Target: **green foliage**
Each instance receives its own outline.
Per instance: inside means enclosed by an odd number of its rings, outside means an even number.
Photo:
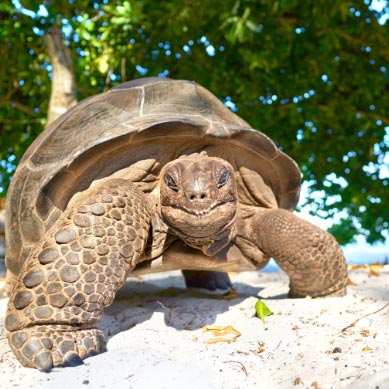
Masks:
[[[370,242],[383,240],[388,231],[388,172],[381,169],[388,164],[389,141],[387,104],[389,41],[387,26],[378,24],[377,19],[383,15],[369,8],[369,1],[357,0],[338,1],[332,0],[285,1],[248,0],[202,1],[198,0],[178,1],[117,1],[44,1],[48,15],[34,0],[20,2],[30,13],[16,8],[10,0],[0,3],[0,28],[2,65],[0,71],[1,142],[0,147],[0,185],[4,194],[14,166],[28,146],[44,126],[51,84],[51,74],[43,37],[53,24],[60,25],[73,56],[79,99],[101,92],[123,81],[141,77],[163,75],[179,79],[192,79],[203,85],[224,101],[253,126],[267,134],[300,164],[304,178],[310,182],[312,210],[321,216],[341,219],[332,230],[342,243],[350,241],[356,233],[363,232]]]

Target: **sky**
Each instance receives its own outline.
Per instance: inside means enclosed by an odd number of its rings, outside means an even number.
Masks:
[[[386,242],[381,243],[377,243],[373,245],[367,243],[364,237],[360,235],[356,237],[356,242],[342,247],[346,258],[347,262],[352,263],[373,263],[378,262],[382,263],[389,260],[389,238],[386,239]],[[298,216],[326,230],[334,224],[334,219],[324,219],[318,216],[314,216],[310,214],[310,206],[301,207],[300,211],[296,212]],[[308,195],[307,188],[309,184],[308,182],[303,182],[301,189],[300,203],[303,204]]]

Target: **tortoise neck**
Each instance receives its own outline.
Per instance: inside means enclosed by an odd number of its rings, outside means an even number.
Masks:
[[[222,231],[218,234],[214,236],[208,236],[203,238],[195,237],[186,234],[182,231],[176,230],[169,228],[169,232],[173,234],[183,241],[187,245],[191,247],[199,250],[203,252],[206,256],[211,256],[215,255],[229,244],[231,240],[234,235],[235,231],[234,232],[235,218],[228,225],[224,227]]]

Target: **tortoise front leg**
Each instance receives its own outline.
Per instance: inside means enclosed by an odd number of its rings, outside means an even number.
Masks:
[[[95,327],[102,316],[103,308],[111,304],[117,290],[125,281],[128,273],[133,269],[145,247],[151,219],[144,194],[134,185],[124,180],[106,180],[75,196],[40,246],[27,260],[24,265],[8,305],[6,325],[10,345],[18,360],[26,367],[35,367],[43,371],[48,371],[55,366],[70,366],[82,363],[84,357],[105,351],[105,342],[102,332]]]
[[[347,276],[347,269],[342,250],[332,235],[312,224],[299,218],[291,212],[279,209],[273,209],[262,212],[254,218],[252,226],[253,238],[260,248],[268,255],[274,258],[277,263],[288,275],[290,279],[290,286],[289,297],[316,297],[329,295],[340,296],[346,294]]]

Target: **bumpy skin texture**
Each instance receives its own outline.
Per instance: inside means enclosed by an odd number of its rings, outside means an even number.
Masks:
[[[290,212],[284,210],[268,210],[253,218],[252,225],[253,239],[260,248],[268,255],[274,258],[277,263],[288,275],[290,279],[290,286],[289,297],[298,297],[341,296],[346,293],[347,279],[347,268],[342,251],[333,236],[314,225],[299,218]]]
[[[124,282],[127,275],[139,260],[147,241],[150,222],[150,214],[144,194],[134,185],[123,180],[112,179],[97,185],[75,197],[61,217],[48,234],[47,238],[25,263],[9,303],[6,325],[10,345],[20,362],[26,367],[36,367],[43,371],[48,371],[54,366],[70,366],[81,363],[82,359],[105,350],[103,334],[95,328],[102,315],[103,308],[111,304],[117,290]]]
[[[189,246],[207,255],[236,246],[252,262],[261,267],[271,255],[290,278],[290,297],[341,295],[345,293],[347,280],[346,267],[343,255],[336,241],[331,235],[285,210],[254,207],[243,208],[237,201],[235,176],[232,166],[223,160],[196,153],[172,162],[161,172],[159,197],[152,200],[136,185],[127,180],[110,178],[95,182],[89,189],[74,196],[68,206],[40,244],[24,263],[8,306],[6,321],[9,344],[22,365],[48,371],[53,367],[78,365],[85,358],[105,350],[105,342],[102,333],[96,327],[104,308],[113,302],[116,292],[139,262],[150,257],[149,251],[157,250],[155,255],[162,253],[167,242],[181,239]],[[196,270],[183,270],[188,287],[227,290],[232,286],[226,273]],[[166,221],[166,240],[161,239]]]
[[[6,325],[10,345],[20,362],[25,366],[47,371],[56,366],[76,366],[85,358],[105,350],[105,343],[102,333],[96,327],[104,308],[113,302],[116,291],[139,262],[149,258],[156,240],[160,246],[156,256],[163,252],[169,233],[177,240],[182,239],[187,245],[207,256],[236,245],[247,258],[261,267],[270,255],[290,277],[290,297],[341,295],[345,293],[347,279],[345,262],[341,250],[333,237],[315,226],[300,219],[287,210],[258,207],[243,208],[237,201],[236,184],[233,167],[221,158],[211,158],[204,154],[195,154],[169,163],[162,171],[159,182],[159,197],[152,200],[136,185],[127,180],[110,178],[95,182],[89,189],[74,196],[68,206],[40,244],[24,263],[8,306]],[[232,286],[226,273],[197,270],[184,270],[183,274],[189,287],[226,290]],[[166,240],[160,238],[166,228]],[[153,241],[157,229],[159,237]]]
[[[176,235],[182,239],[187,245],[200,250],[206,255],[211,256],[219,251],[229,243],[232,228],[236,217],[237,207],[237,193],[233,167],[227,162],[219,158],[210,158],[201,153],[173,161],[166,165],[161,173],[160,192],[161,215],[164,222],[172,231]]]
[[[105,341],[96,326],[104,307],[112,303],[116,292],[130,273],[141,274],[157,271],[183,270],[187,286],[227,290],[230,286],[228,275],[209,270],[228,271],[254,270],[265,266],[271,255],[290,277],[290,297],[344,295],[347,281],[345,262],[340,248],[330,235],[292,215],[298,201],[301,175],[297,164],[285,154],[264,134],[254,129],[222,104],[220,100],[198,84],[182,80],[147,78],[129,82],[80,102],[45,130],[31,145],[20,162],[7,193],[6,232],[7,293],[12,290],[6,320],[9,343],[22,365],[48,371],[54,366],[78,365],[85,357],[105,350]]]

